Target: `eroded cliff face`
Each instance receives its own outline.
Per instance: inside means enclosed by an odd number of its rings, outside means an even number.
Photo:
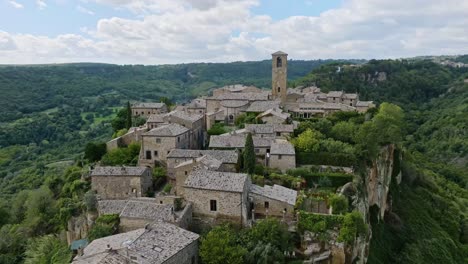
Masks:
[[[394,168],[400,164],[394,164],[401,159],[399,152],[395,150],[395,145],[387,145],[381,149],[378,156],[367,169],[366,173],[356,182],[357,190],[353,197],[353,204],[358,211],[363,215],[365,221],[368,226],[368,233],[367,237],[359,237],[355,242],[353,247],[348,250],[351,256],[351,261],[346,261],[348,264],[355,260],[355,263],[366,263],[369,252],[369,246],[372,235],[370,219],[370,207],[377,209],[376,213],[377,221],[382,221],[386,211],[391,211],[391,197],[389,197],[390,187],[392,179],[392,175],[396,174],[394,183],[399,184],[401,181],[401,175],[400,168]]]

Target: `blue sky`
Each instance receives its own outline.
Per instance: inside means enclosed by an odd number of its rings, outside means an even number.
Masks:
[[[17,33],[43,35],[51,37],[61,34],[67,34],[72,33],[77,34],[81,33],[81,29],[85,27],[89,29],[95,27],[99,19],[104,18],[118,17],[125,18],[139,18],[142,14],[136,14],[124,8],[115,8],[108,5],[99,4],[93,1],[73,0],[66,0],[44,1],[47,6],[41,9],[34,0],[15,0],[14,2],[22,5],[22,8],[15,8],[11,0],[0,0],[0,30]],[[322,12],[340,5],[341,0],[262,0],[260,4],[251,10],[252,13],[258,15],[268,15],[275,20],[283,19],[292,16],[317,16]],[[93,13],[86,13],[86,10]]]
[[[87,62],[102,62],[122,64],[156,64],[198,62],[224,62],[268,59],[271,53],[280,50],[287,52],[291,59],[403,58],[424,55],[455,55],[468,53],[468,0],[247,0],[0,0],[0,64]]]

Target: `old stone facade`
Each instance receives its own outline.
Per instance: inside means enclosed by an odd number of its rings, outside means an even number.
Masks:
[[[152,167],[159,163],[165,164],[167,154],[173,149],[185,149],[190,147],[190,130],[178,124],[170,124],[155,128],[142,135],[142,143],[139,160],[139,164]]]
[[[283,104],[286,100],[287,92],[287,54],[283,52],[279,51],[272,54],[272,99],[280,99]]]
[[[147,118],[149,115],[154,114],[159,114],[166,113],[168,110],[167,106],[163,103],[136,103],[131,106],[131,108],[133,116],[139,116]]]
[[[243,225],[247,225],[248,215],[248,192],[250,188],[250,178],[245,174],[233,173],[217,172],[199,169],[191,172],[185,183],[185,191],[184,196],[186,200],[193,203],[193,212],[195,217],[211,218],[219,220],[219,219],[231,221],[236,224]]]
[[[170,224],[161,222],[154,222],[146,227],[124,233],[97,239],[91,242],[84,250],[82,255],[75,257],[72,264],[97,263],[130,263],[153,264],[189,264],[198,263],[198,243],[199,235]]]
[[[152,190],[152,180],[151,171],[145,167],[96,167],[91,173],[91,187],[101,199],[121,199],[139,197],[143,197],[147,192]]]
[[[283,187],[278,185],[270,186],[266,185],[264,186],[252,185],[249,196],[252,204],[252,212],[255,218],[264,218],[270,216],[281,218],[285,218],[290,219],[294,218],[294,208],[297,196],[297,191]]]
[[[278,139],[272,142],[271,147],[269,158],[267,162],[268,167],[280,169],[282,172],[286,172],[289,168],[290,169],[296,168],[296,164],[295,151],[294,147],[291,143],[286,140]]]

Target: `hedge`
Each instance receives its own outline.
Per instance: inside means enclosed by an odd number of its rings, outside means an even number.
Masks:
[[[313,225],[317,223],[317,222],[324,221],[327,229],[332,229],[336,227],[339,227],[343,222],[344,216],[340,215],[328,215],[309,213],[300,210],[299,214],[298,225],[298,229],[302,231],[306,230],[311,231],[313,230]]]
[[[305,179],[308,187],[314,187],[314,184],[318,184],[320,179],[323,177],[327,177],[330,181],[332,187],[337,187],[342,186],[347,183],[352,181],[354,176],[350,174],[335,172],[314,172],[308,169],[304,168],[298,168],[296,169],[288,170],[287,174],[298,177],[301,177]]]
[[[341,153],[319,152],[296,152],[296,159],[298,164],[303,165],[328,165],[337,166],[352,167],[356,162],[356,157],[353,155]]]

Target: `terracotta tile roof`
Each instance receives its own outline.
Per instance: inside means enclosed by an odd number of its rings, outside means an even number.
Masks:
[[[275,109],[279,108],[280,104],[280,102],[278,101],[255,101],[251,103],[251,104],[246,110],[246,112],[253,112],[260,113],[266,111],[270,109]]]
[[[210,139],[209,147],[212,148],[243,148],[245,147],[245,143],[246,135],[220,135],[218,136],[211,136]],[[270,147],[271,143],[271,139],[257,137],[253,137],[253,142],[255,147]]]
[[[233,164],[237,163],[238,159],[238,152],[234,150],[201,150],[179,149],[172,149],[168,155],[167,156],[168,160],[170,158],[198,158],[207,155],[214,157],[219,160],[223,163],[228,163]]]
[[[278,185],[274,184],[276,185],[270,186],[266,185],[262,187],[263,186],[253,185],[251,187],[250,192],[254,194],[260,195],[264,197],[283,202],[287,203],[291,205],[295,205],[297,197],[297,191]]]
[[[243,192],[248,179],[248,175],[242,173],[220,172],[201,169],[197,169],[192,171],[187,178],[185,182],[185,186],[190,188],[212,190],[224,191],[233,192]]]
[[[150,103],[141,102],[137,103],[134,103],[132,106],[132,108],[154,108],[158,109],[163,107],[166,105],[163,103]]]
[[[185,133],[189,131],[189,129],[185,127],[175,123],[171,123],[173,124],[169,124],[165,125],[152,129],[144,134],[142,135],[157,136],[176,136]]]
[[[145,264],[160,264],[164,263],[176,254],[199,239],[199,235],[196,234],[171,224],[155,221],[147,227],[128,232],[97,239],[90,243],[84,250],[84,255],[76,257],[73,263],[76,264],[88,263],[99,264],[111,264],[129,263],[126,254],[136,257],[138,263]],[[119,262],[123,259],[126,262]]]
[[[146,167],[137,167],[117,166],[98,166],[93,169],[91,173],[91,177],[100,176],[133,176],[137,177],[141,176],[148,170],[150,170]]]
[[[278,139],[273,142],[272,141],[271,147],[270,154],[275,155],[273,154],[290,155],[295,155],[295,149],[293,145],[289,142],[286,140],[280,140]]]

